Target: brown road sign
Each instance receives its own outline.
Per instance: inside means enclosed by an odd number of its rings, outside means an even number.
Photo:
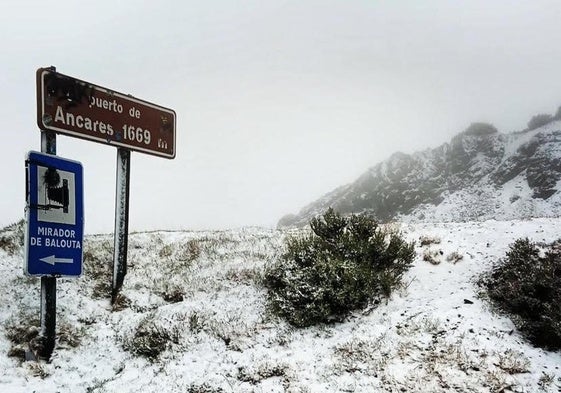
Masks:
[[[102,87],[58,73],[49,68],[39,68],[37,72],[37,121],[40,129],[53,131],[57,133],[76,137],[171,159],[175,158],[176,111]]]

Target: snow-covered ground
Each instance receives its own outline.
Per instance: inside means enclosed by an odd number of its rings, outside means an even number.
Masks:
[[[113,238],[103,235],[88,237],[85,246],[84,277],[58,280],[57,319],[58,342],[51,363],[26,361],[7,355],[17,353],[17,346],[8,338],[20,337],[39,322],[39,280],[23,276],[21,249],[11,255],[0,249],[0,392],[201,392],[490,392],[513,391],[520,392],[561,391],[561,354],[533,348],[521,337],[508,318],[498,315],[478,296],[477,277],[503,255],[513,240],[526,236],[535,241],[550,242],[561,237],[561,219],[536,219],[528,221],[497,221],[431,224],[404,224],[401,228],[408,239],[416,241],[417,259],[405,279],[405,286],[386,302],[351,316],[343,323],[296,330],[266,313],[265,290],[258,284],[265,264],[279,256],[287,232],[251,228],[233,231],[139,233],[131,235],[129,245],[129,270],[118,306],[112,309],[108,297]],[[161,344],[163,350],[153,361],[141,356],[148,338]],[[421,236],[441,241],[422,247],[419,240]],[[434,256],[435,264],[422,260],[427,252]],[[464,258],[448,260],[455,252]]]

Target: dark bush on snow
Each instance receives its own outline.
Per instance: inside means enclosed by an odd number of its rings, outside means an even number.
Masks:
[[[549,349],[561,349],[561,240],[546,246],[543,251],[534,243],[525,238],[516,240],[511,246],[504,259],[499,261],[489,274],[483,277],[481,281],[486,289],[490,299],[497,307],[511,315],[514,322],[520,330],[534,345]]]
[[[559,106],[553,119],[554,120],[561,120],[561,106]]]
[[[151,361],[155,361],[160,355],[163,352],[170,347],[172,343],[178,343],[179,337],[179,332],[175,329],[165,327],[157,320],[152,316],[143,320],[137,327],[132,336],[125,338],[123,342],[123,348],[137,356],[145,357]]]
[[[20,220],[19,222],[12,224],[0,229],[0,249],[6,251],[9,255],[13,255],[17,253],[22,248],[24,244],[24,240],[25,224],[24,220]]]
[[[539,114],[534,116],[533,116],[529,122],[528,123],[528,128],[529,130],[533,130],[548,124],[554,120],[553,116],[549,114]]]
[[[473,122],[475,123],[471,123],[469,127],[464,130],[463,134],[466,135],[482,136],[485,135],[493,134],[498,132],[496,128],[491,124],[483,122]]]
[[[389,296],[392,291],[401,284],[403,274],[409,268],[414,257],[414,245],[406,242],[398,232],[384,229],[373,218],[363,215],[342,216],[330,208],[323,216],[311,220],[310,224],[312,232],[307,235],[289,237],[286,241],[286,252],[275,262],[266,268],[264,282],[268,290],[269,305],[274,313],[284,318],[293,325],[300,327],[337,320],[383,296]]]

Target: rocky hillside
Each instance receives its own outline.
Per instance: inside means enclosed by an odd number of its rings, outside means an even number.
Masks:
[[[409,221],[456,221],[494,219],[511,219],[535,217],[552,217],[561,215],[561,195],[560,191],[561,167],[561,120],[555,120],[539,127],[510,134],[499,133],[492,125],[476,122],[450,141],[436,148],[412,154],[395,153],[387,160],[369,169],[353,183],[338,188],[302,209],[297,215],[288,215],[279,220],[279,227],[302,226],[308,223],[310,218],[331,207],[342,213],[369,213],[384,221],[399,219]]]

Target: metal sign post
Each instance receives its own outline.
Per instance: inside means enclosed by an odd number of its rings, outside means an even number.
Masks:
[[[128,231],[130,176],[130,151],[122,148],[117,149],[116,191],[115,214],[114,254],[112,301],[113,305],[117,299],[118,292],[122,286],[127,270]]]
[[[56,277],[52,276],[41,276],[40,307],[40,334],[44,339],[43,353],[39,354],[49,360],[55,347],[56,333]],[[41,151],[49,154],[56,155],[56,134],[49,132],[43,132],[41,135]]]
[[[50,276],[42,276],[41,281],[40,318],[40,335],[43,339],[43,346],[42,351],[38,355],[46,359],[50,359],[55,346],[56,336],[56,277]]]

